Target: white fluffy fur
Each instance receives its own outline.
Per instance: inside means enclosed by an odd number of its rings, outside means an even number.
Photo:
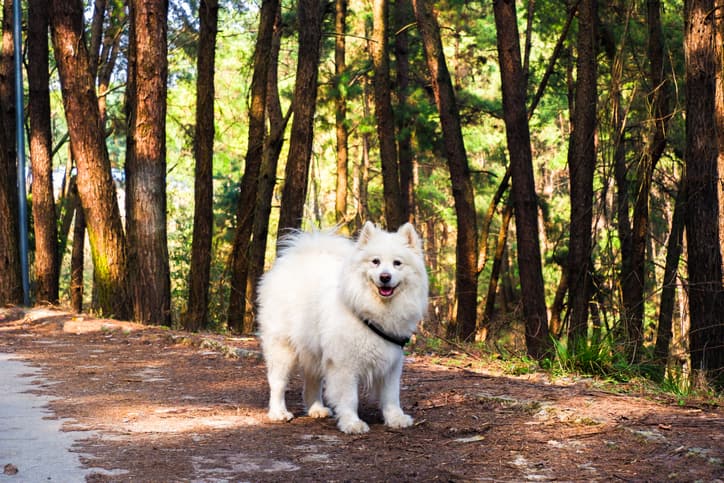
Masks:
[[[323,402],[322,395],[334,411],[339,429],[346,433],[366,433],[370,427],[358,417],[358,386],[365,385],[378,400],[386,425],[397,428],[410,426],[414,420],[399,407],[399,386],[403,360],[401,347],[383,339],[362,323],[362,319],[372,320],[387,333],[408,338],[426,313],[428,286],[420,239],[411,224],[405,224],[396,232],[385,232],[367,221],[356,242],[336,234],[319,232],[295,234],[288,238],[273,268],[262,277],[259,289],[259,327],[270,387],[269,418],[275,421],[286,421],[294,418],[285,405],[285,391],[290,373],[297,367],[301,368],[304,378],[304,399],[308,414],[313,417],[327,417],[333,413]]]

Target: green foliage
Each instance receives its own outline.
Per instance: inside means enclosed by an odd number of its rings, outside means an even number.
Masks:
[[[544,364],[549,368],[555,373],[575,373],[596,376],[610,377],[617,380],[624,380],[628,378],[627,373],[630,369],[616,352],[612,346],[610,338],[606,337],[599,341],[588,341],[582,340],[573,347],[569,347],[566,341],[553,339],[555,357]]]

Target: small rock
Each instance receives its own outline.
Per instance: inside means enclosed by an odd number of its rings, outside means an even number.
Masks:
[[[9,463],[4,466],[4,471],[2,472],[6,475],[15,475],[19,472],[18,468],[14,465],[10,463]]]

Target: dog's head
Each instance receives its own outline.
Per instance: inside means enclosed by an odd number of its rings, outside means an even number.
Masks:
[[[405,223],[395,232],[389,232],[379,229],[372,222],[366,222],[361,231],[357,240],[358,258],[359,268],[363,271],[367,281],[382,300],[391,300],[401,292],[409,289],[411,284],[416,290],[423,289],[426,293],[427,282],[423,259],[421,240],[411,223]]]

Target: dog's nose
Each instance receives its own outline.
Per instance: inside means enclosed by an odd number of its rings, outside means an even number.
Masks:
[[[392,277],[389,273],[385,272],[384,272],[379,275],[380,282],[385,283],[385,284],[390,282]]]

